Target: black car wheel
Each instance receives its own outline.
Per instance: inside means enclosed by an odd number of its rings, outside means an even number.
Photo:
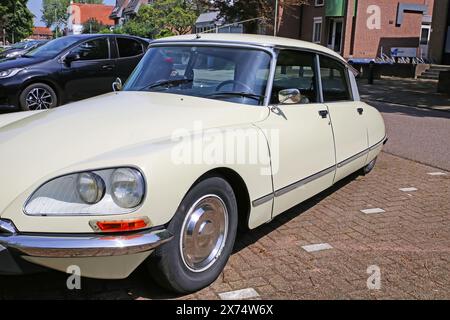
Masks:
[[[180,205],[173,219],[169,224],[168,229],[174,236],[173,240],[156,249],[148,261],[149,268],[152,276],[159,284],[168,289],[180,293],[187,293],[199,290],[214,282],[223,270],[232,252],[236,235],[238,217],[237,202],[232,188],[223,178],[214,177],[202,181],[192,188]]]
[[[20,105],[23,111],[37,110],[41,110],[54,108],[58,106],[58,101],[57,96],[55,92],[51,87],[46,84],[40,83],[36,83],[30,85],[23,90],[20,96]]]

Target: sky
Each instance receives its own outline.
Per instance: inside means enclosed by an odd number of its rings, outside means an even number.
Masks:
[[[41,18],[42,0],[28,0],[28,7],[30,10],[36,17],[34,20],[35,26],[42,26],[46,25],[41,21]],[[115,0],[103,0],[103,3],[109,5],[113,5],[115,4]]]

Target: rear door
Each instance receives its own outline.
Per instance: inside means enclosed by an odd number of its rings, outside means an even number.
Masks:
[[[364,166],[367,155],[366,151],[368,147],[367,129],[363,109],[360,102],[354,100],[349,79],[347,67],[342,63],[336,59],[324,56],[320,56],[320,65],[321,81],[323,96],[323,100],[329,110],[332,123],[336,149],[336,156],[337,168],[335,182],[356,171]]]
[[[141,41],[133,38],[117,36],[116,39],[116,44],[117,52],[118,56],[116,60],[117,69],[116,76],[121,78],[122,82],[126,81],[141,59],[145,52],[145,48]]]
[[[69,100],[78,100],[98,95],[112,91],[112,82],[114,81],[115,69],[116,68],[114,59],[111,57],[109,41],[109,37],[102,37],[83,42],[71,50],[69,54],[76,54],[80,57],[69,64],[63,64],[63,77],[65,80],[65,89]]]

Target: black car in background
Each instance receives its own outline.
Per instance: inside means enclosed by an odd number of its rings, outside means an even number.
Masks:
[[[43,45],[49,41],[46,40],[33,40],[29,41],[26,41],[17,43],[13,45],[7,49],[1,52],[0,53],[0,59],[9,58],[15,58],[27,53],[28,52],[38,47]]]
[[[91,97],[112,91],[112,84],[117,77],[125,81],[129,76],[145,53],[150,42],[148,40],[137,37],[125,35],[95,34],[86,34],[61,37],[33,50],[18,58],[0,61],[0,108],[31,110],[49,109],[65,103]]]

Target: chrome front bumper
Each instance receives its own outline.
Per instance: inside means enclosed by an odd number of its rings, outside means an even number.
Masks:
[[[0,220],[0,245],[9,250],[15,251],[22,255],[45,258],[73,258],[96,257],[105,257],[129,255],[150,251],[171,240],[173,236],[168,230],[146,230],[138,232],[116,235],[103,234],[87,235],[52,235],[18,233],[13,224],[6,221]]]

